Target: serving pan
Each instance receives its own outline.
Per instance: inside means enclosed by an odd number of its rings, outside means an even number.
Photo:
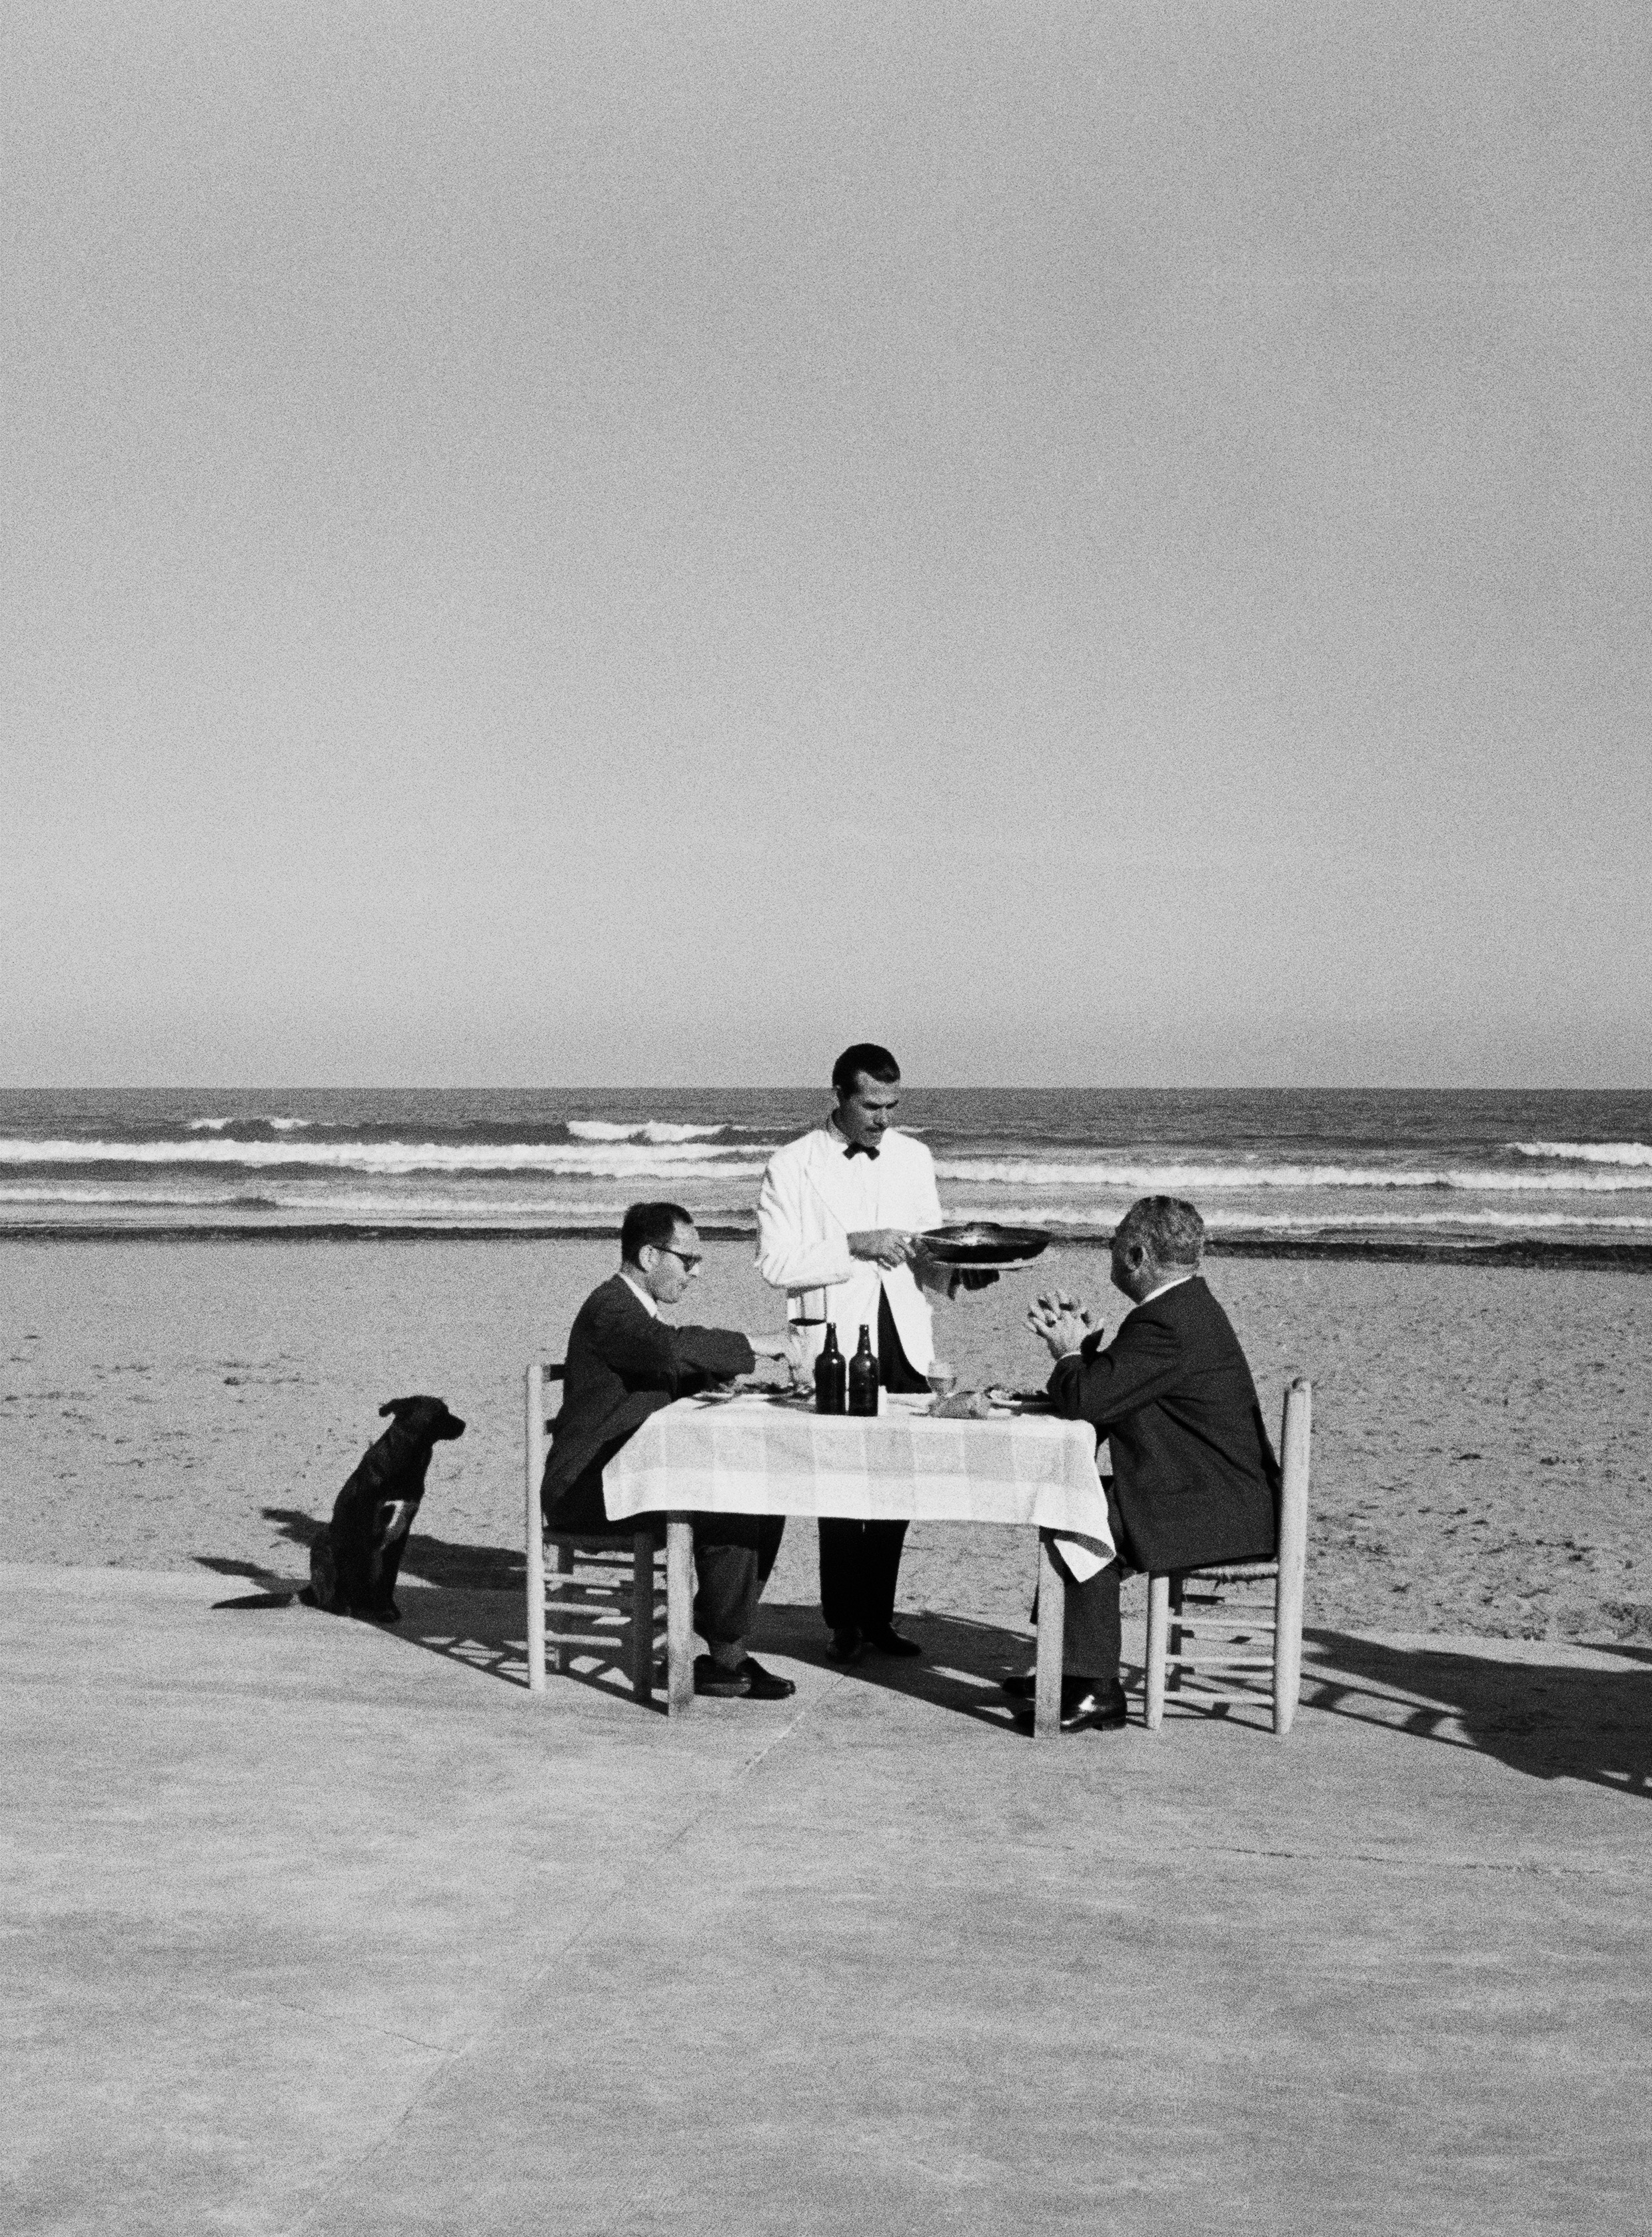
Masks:
[[[1045,1250],[1051,1237],[1043,1231],[989,1222],[951,1224],[924,1233],[919,1239],[924,1249],[940,1264],[961,1268],[980,1268],[1003,1271],[1032,1264]]]

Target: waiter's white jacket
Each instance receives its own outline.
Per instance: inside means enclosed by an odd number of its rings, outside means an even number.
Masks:
[[[788,1319],[819,1317],[836,1323],[840,1348],[852,1352],[859,1325],[868,1325],[876,1346],[879,1291],[885,1293],[903,1349],[914,1371],[925,1373],[933,1356],[931,1308],[909,1265],[891,1269],[851,1257],[846,1238],[851,1232],[882,1227],[923,1232],[943,1224],[931,1153],[920,1141],[892,1127],[885,1132],[878,1157],[846,1157],[844,1140],[825,1124],[775,1151],[766,1168],[758,1199],[758,1270],[766,1283],[788,1292]]]

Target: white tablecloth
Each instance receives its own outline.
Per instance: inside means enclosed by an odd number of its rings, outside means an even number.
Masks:
[[[1099,1549],[1096,1566],[1113,1554],[1091,1426],[1042,1415],[996,1416],[982,1422],[931,1418],[928,1399],[885,1396],[884,1413],[872,1418],[826,1415],[749,1394],[720,1404],[682,1399],[651,1415],[604,1469],[605,1505],[614,1520],[644,1512],[678,1510],[1034,1525],[1081,1539]]]

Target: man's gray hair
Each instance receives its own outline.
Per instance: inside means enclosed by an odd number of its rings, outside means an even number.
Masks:
[[[1129,1209],[1115,1233],[1114,1243],[1127,1249],[1135,1244],[1159,1266],[1198,1266],[1206,1244],[1206,1226],[1197,1210],[1187,1201],[1157,1194],[1139,1199]]]

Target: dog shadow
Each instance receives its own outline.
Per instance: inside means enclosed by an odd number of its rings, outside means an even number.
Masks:
[[[374,1627],[527,1686],[523,1555],[492,1546],[449,1541],[414,1530],[407,1538],[399,1577],[433,1589],[415,1591],[401,1601],[401,1622]],[[198,1566],[220,1576],[245,1579],[260,1589],[214,1602],[214,1610],[254,1611],[314,1605],[307,1575],[309,1548],[326,1533],[326,1520],[292,1508],[267,1506],[260,1512],[280,1536],[305,1556],[304,1574],[293,1576],[267,1563],[202,1554],[194,1557]],[[513,1592],[518,1606],[514,1625],[493,1602]],[[456,1624],[454,1617],[462,1612],[467,1620]],[[519,1670],[510,1669],[513,1653]],[[372,1621],[365,1616],[346,1620]]]

